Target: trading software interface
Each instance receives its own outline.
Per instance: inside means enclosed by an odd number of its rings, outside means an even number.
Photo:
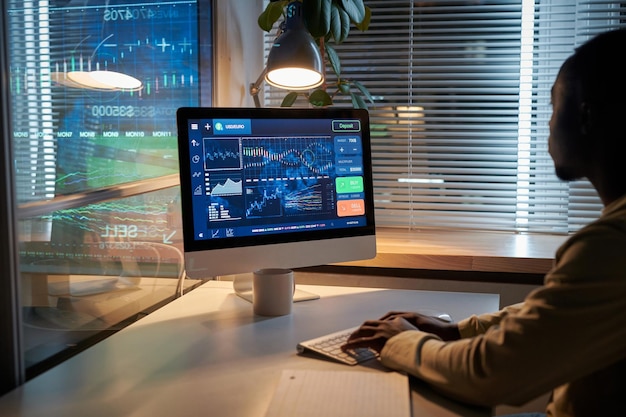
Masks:
[[[363,154],[361,121],[357,119],[194,119],[188,121],[188,131],[195,239],[199,240],[352,227],[366,226]]]

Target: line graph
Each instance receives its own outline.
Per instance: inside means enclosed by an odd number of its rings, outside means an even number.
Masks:
[[[246,172],[246,178],[269,179],[287,179],[329,176],[334,167],[333,146],[332,138],[325,136],[318,137],[295,137],[247,138],[243,140],[242,149],[243,168]]]
[[[240,178],[236,178],[230,175],[222,175],[215,173],[209,173],[205,182],[205,186],[207,194],[215,197],[220,196],[229,196],[242,195],[243,191],[242,185],[242,181]]]
[[[246,187],[245,193],[246,201],[246,218],[306,215],[331,210],[332,208],[325,209],[325,204],[322,183],[317,182],[310,185],[306,185],[302,183],[290,184],[280,184],[266,187],[262,186],[252,187]]]
[[[242,138],[241,153],[246,213],[246,218],[255,218],[285,216],[304,216],[315,213],[330,212],[334,209],[334,201],[328,190],[335,175],[334,142],[330,136],[299,136],[297,137],[260,137]]]
[[[209,171],[214,170],[226,170],[228,169],[237,170],[242,168],[240,143],[238,139],[228,139],[220,138],[216,139],[212,138],[205,138],[203,141],[205,169]]]
[[[258,187],[246,187],[246,218],[271,217],[278,217],[282,215],[282,191],[280,187],[275,187],[274,189]]]

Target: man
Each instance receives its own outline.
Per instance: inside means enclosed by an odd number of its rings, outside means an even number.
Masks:
[[[344,349],[368,346],[378,351],[383,365],[418,377],[449,397],[474,404],[492,406],[501,404],[520,405],[547,392],[553,391],[546,410],[547,415],[556,417],[609,416],[626,416],[626,68],[624,57],[626,49],[626,28],[601,34],[580,47],[562,66],[552,89],[553,113],[550,122],[549,151],[559,178],[566,181],[587,178],[598,192],[604,206],[601,217],[575,234],[557,251],[554,268],[546,275],[543,286],[530,293],[523,302],[495,313],[470,317],[454,325],[414,313],[390,313],[378,320],[366,321],[350,338]]]

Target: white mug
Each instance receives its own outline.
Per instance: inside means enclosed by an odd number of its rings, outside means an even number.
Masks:
[[[254,271],[253,276],[253,310],[255,314],[265,316],[278,316],[291,314],[292,309],[293,297],[295,286],[293,270],[288,269],[271,268]]]

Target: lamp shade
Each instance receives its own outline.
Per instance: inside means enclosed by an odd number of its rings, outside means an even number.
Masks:
[[[323,62],[319,48],[315,41],[304,25],[302,18],[301,3],[292,1],[287,8],[287,17],[285,23],[285,30],[274,42],[269,52],[267,62],[265,80],[270,84],[277,87],[290,90],[305,90],[319,86],[324,82],[323,69]]]
[[[105,71],[98,70],[94,71],[71,71],[66,74],[66,81],[63,85],[93,90],[110,91],[137,91],[142,89],[143,85],[141,81],[129,75],[113,71]]]

